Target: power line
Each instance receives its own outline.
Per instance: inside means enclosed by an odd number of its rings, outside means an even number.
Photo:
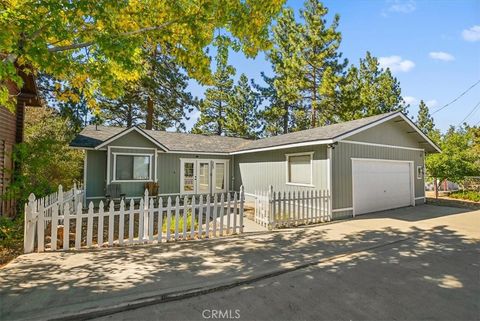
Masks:
[[[478,84],[480,83],[480,80],[479,80],[471,86],[466,90],[460,94],[460,95],[450,102],[443,106],[437,110],[431,113],[431,115],[433,115],[438,112],[442,110],[448,106],[452,104],[462,97],[463,96]]]
[[[459,124],[460,125],[464,123],[468,118],[469,117],[476,111],[479,106],[480,108],[480,100],[475,106],[468,114]]]

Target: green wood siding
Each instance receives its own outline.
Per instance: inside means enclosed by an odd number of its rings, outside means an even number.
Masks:
[[[103,197],[105,194],[105,190],[107,167],[107,151],[100,151],[86,150],[87,160],[86,187],[86,195],[87,199],[90,197]]]
[[[275,150],[260,152],[234,155],[235,169],[235,189],[238,190],[242,184],[246,193],[253,193],[259,190],[267,190],[271,184],[275,191],[305,190],[314,189],[328,189],[328,170],[327,149],[326,145],[315,145],[313,146]],[[287,185],[286,170],[286,154],[300,153],[301,152],[314,152],[313,157],[313,178],[312,180],[314,187],[299,186]]]
[[[410,161],[414,161],[414,173],[415,197],[420,197],[424,196],[424,180],[416,178],[416,166],[423,166],[424,155],[423,151],[401,149],[397,148],[373,146],[344,143],[340,142],[335,148],[332,153],[333,181],[332,179],[333,197],[333,209],[352,208],[352,162],[351,158],[366,158]],[[333,213],[335,218],[339,218],[352,215],[352,210]]]
[[[229,184],[230,190],[233,185],[231,178],[232,168],[232,156],[193,154],[160,153],[159,152],[158,156],[158,170],[159,192],[162,194],[180,193],[180,172],[181,158],[202,159],[230,159],[229,179],[230,178]]]
[[[136,147],[159,148],[154,144],[142,135],[135,131],[133,131],[117,139],[112,141],[109,145],[112,146]]]
[[[392,120],[381,124],[349,137],[345,140],[357,141],[381,144],[400,146],[408,147],[421,148],[418,142],[417,135],[413,133],[408,133],[414,130],[403,122],[396,122]]]

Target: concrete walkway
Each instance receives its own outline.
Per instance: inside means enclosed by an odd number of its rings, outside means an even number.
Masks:
[[[35,320],[62,318],[71,319],[79,313],[90,313],[89,317],[100,315],[107,309],[120,311],[129,305],[139,306],[162,300],[208,292],[277,274],[303,266],[405,240],[418,240],[422,245],[422,251],[441,254],[444,249],[435,243],[437,237],[448,238],[465,245],[478,247],[480,236],[480,211],[470,212],[460,209],[424,205],[413,208],[407,208],[363,216],[356,219],[310,227],[270,232],[254,233],[236,237],[202,241],[90,251],[47,253],[23,255],[0,270],[0,320],[30,319]]]

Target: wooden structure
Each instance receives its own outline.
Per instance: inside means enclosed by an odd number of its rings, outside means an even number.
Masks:
[[[12,198],[5,194],[12,181],[14,171],[19,169],[19,164],[13,164],[12,155],[14,145],[23,141],[25,106],[41,106],[37,93],[37,89],[33,75],[28,75],[19,70],[19,74],[22,78],[24,83],[23,87],[19,90],[13,83],[7,83],[7,85],[10,95],[15,95],[17,99],[16,107],[14,113],[3,106],[0,106],[0,216],[14,216],[16,211],[15,199]]]

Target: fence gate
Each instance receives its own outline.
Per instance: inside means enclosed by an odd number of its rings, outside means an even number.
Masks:
[[[274,191],[271,185],[268,191],[260,191],[255,193],[255,222],[270,229],[273,228],[295,226],[330,221],[332,217],[331,202],[331,196],[328,190],[317,190],[278,192]]]

